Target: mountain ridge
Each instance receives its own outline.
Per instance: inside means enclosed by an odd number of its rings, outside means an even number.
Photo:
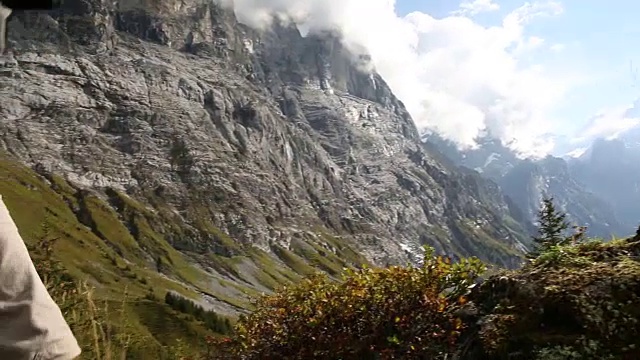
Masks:
[[[453,143],[433,134],[426,134],[422,139],[434,147],[440,149],[457,165],[472,169],[498,183],[504,192],[526,216],[527,221],[535,221],[542,197],[553,197],[560,208],[567,213],[572,223],[588,227],[591,234],[608,239],[614,236],[626,236],[633,233],[637,216],[634,212],[629,213],[630,208],[620,207],[626,202],[620,199],[632,193],[633,184],[624,184],[617,195],[610,194],[611,189],[618,188],[615,178],[622,178],[619,174],[611,176],[604,175],[626,167],[620,163],[610,160],[631,161],[625,157],[622,143],[616,145],[616,140],[607,141],[603,139],[594,143],[593,150],[588,151],[579,158],[566,159],[550,155],[539,159],[519,159],[515,152],[497,140],[489,138],[482,139],[476,149],[461,150]],[[629,173],[626,179],[630,180],[640,176],[640,171],[633,174]],[[606,182],[597,183],[598,173],[606,177]],[[591,154],[597,154],[596,158],[592,158]]]

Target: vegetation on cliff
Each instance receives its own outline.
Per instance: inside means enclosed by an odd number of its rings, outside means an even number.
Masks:
[[[434,255],[429,250],[421,267],[393,267],[374,269],[366,268],[355,271],[347,271],[338,283],[323,275],[312,276],[296,286],[282,289],[275,294],[260,299],[254,312],[240,320],[232,340],[224,342],[227,357],[242,359],[365,359],[381,356],[385,358],[428,358],[437,359],[452,351],[464,326],[456,314],[464,305],[471,285],[484,270],[484,265],[476,259],[465,259],[453,264],[449,258]]]
[[[640,267],[640,237],[605,242],[585,239],[584,228],[577,228],[574,234],[566,234],[568,226],[549,198],[540,212],[540,234],[535,238],[537,255],[521,269],[500,272],[474,285],[484,266],[475,259],[462,259],[457,263],[428,251],[422,267],[366,269],[346,273],[341,282],[334,282],[322,277],[313,277],[296,286],[284,289],[259,301],[255,312],[240,319],[234,335],[217,343],[224,354],[220,358],[239,359],[513,359],[549,360],[556,359],[640,359]]]
[[[470,299],[476,306],[477,314],[470,319],[470,326],[464,340],[468,346],[462,358],[467,359],[593,359],[640,359],[640,340],[637,336],[640,329],[640,238],[634,238],[612,241],[607,243],[597,240],[590,240],[583,243],[555,246],[521,269],[507,272],[487,279],[471,294]]]

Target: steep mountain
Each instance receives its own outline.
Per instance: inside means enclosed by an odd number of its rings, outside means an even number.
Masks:
[[[640,213],[637,205],[640,200],[640,146],[640,135],[638,130],[632,130],[619,138],[611,140],[597,139],[586,152],[580,158],[568,160],[574,177],[580,178],[595,193],[609,200],[621,222],[626,223],[627,233],[632,233],[637,226]]]
[[[527,220],[535,221],[542,198],[552,196],[563,211],[567,213],[572,223],[588,226],[591,235],[609,238],[613,235],[623,236],[632,233],[631,219],[618,216],[620,209],[613,206],[617,201],[588,180],[594,178],[580,173],[581,165],[568,164],[566,160],[551,156],[540,159],[519,159],[515,152],[497,140],[489,138],[480,139],[476,149],[459,150],[454,143],[432,134],[422,137],[426,142],[439,149],[457,165],[476,170],[485,177],[497,182],[502,190],[524,214]],[[603,187],[611,188],[613,184],[609,183]]]
[[[515,152],[502,144],[500,140],[494,139],[489,136],[484,136],[478,139],[476,148],[460,150],[454,142],[445,139],[434,133],[426,133],[421,136],[424,142],[430,144],[441,152],[448,158],[452,160],[456,165],[465,167],[474,170],[483,175],[483,177],[498,181],[517,165],[520,161]]]
[[[517,215],[495,185],[473,174],[442,163],[422,143],[410,115],[378,74],[365,72],[368,56],[347,51],[336,33],[319,33],[304,37],[292,24],[277,24],[263,32],[238,23],[233,11],[210,1],[190,0],[135,1],[71,0],[51,13],[16,13],[8,25],[12,53],[0,63],[0,145],[4,151],[3,195],[30,243],[51,235],[62,241],[57,255],[77,275],[86,277],[111,297],[117,292],[122,263],[134,277],[145,274],[155,285],[132,283],[141,295],[150,287],[160,296],[166,288],[184,294],[224,313],[234,314],[250,307],[246,297],[295,281],[319,268],[335,276],[344,268],[368,262],[378,264],[418,262],[423,243],[457,256],[475,255],[489,262],[508,267],[518,266],[527,235]]]
[[[574,224],[587,226],[591,234],[608,238],[612,235],[626,231],[624,227],[617,218],[615,213],[609,202],[591,192],[577,180],[582,178],[573,176],[565,160],[550,156],[538,161],[523,160],[504,176],[500,182],[502,188],[514,201],[530,219],[535,219],[543,198],[547,196],[553,196],[556,203],[563,209]]]

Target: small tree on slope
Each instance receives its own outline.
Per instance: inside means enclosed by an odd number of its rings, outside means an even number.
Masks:
[[[532,260],[540,255],[540,254],[554,246],[564,244],[568,239],[566,236],[566,230],[568,229],[569,225],[566,219],[566,214],[556,209],[552,198],[545,198],[541,208],[538,213],[538,219],[539,223],[538,232],[538,236],[533,236],[533,249],[529,253],[527,257]]]

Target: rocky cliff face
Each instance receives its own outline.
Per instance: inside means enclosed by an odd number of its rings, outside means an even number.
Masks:
[[[67,0],[60,10],[46,14],[16,14],[8,25],[13,54],[2,60],[0,76],[0,146],[43,175],[60,174],[79,192],[90,191],[112,208],[138,241],[141,233],[129,221],[120,193],[143,203],[154,236],[191,257],[209,272],[247,283],[260,282],[240,275],[237,263],[211,264],[212,255],[228,259],[244,256],[260,267],[251,249],[257,248],[271,255],[277,265],[293,267],[282,251],[321,268],[346,266],[362,261],[359,252],[372,262],[384,264],[419,260],[421,244],[433,245],[439,252],[476,256],[500,265],[516,266],[525,233],[499,191],[474,174],[464,173],[438,162],[422,145],[409,114],[378,74],[363,71],[368,57],[346,51],[337,35],[325,33],[302,37],[294,25],[277,25],[262,33],[238,23],[232,11],[209,1],[131,1]],[[73,208],[82,221],[82,207]]]

